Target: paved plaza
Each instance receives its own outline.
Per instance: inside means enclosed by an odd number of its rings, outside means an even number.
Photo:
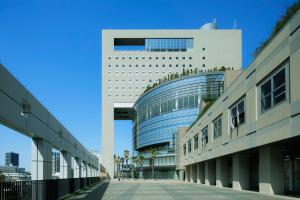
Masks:
[[[120,200],[118,199],[127,200],[191,200],[195,199],[199,200],[218,200],[216,199],[225,200],[268,200],[295,199],[288,197],[274,196],[264,195],[254,192],[243,191],[239,191],[227,188],[221,188],[214,186],[198,185],[200,184],[169,181],[135,181],[127,180],[119,181],[113,180],[110,182],[103,183],[100,185],[96,186],[92,189],[86,191],[80,195],[79,195],[70,199],[89,199]]]

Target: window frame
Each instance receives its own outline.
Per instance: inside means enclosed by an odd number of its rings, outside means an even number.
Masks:
[[[212,124],[213,134],[213,138],[214,140],[218,138],[222,137],[223,134],[222,131],[223,133],[222,128],[222,122],[223,124],[222,119],[222,114],[220,115],[213,120]],[[220,133],[218,132],[216,136],[215,131],[215,127],[216,129],[215,125],[217,122],[217,131],[221,130],[220,131]],[[221,122],[219,125],[219,120],[221,120]]]
[[[206,144],[210,143],[209,142],[208,133],[208,126],[204,127],[201,131],[202,136],[201,139],[202,140],[201,144],[202,148],[204,148]],[[204,136],[205,138],[204,133],[205,129],[206,131],[206,138],[208,138],[204,140]]]
[[[229,119],[230,119],[229,121],[230,125],[229,123],[230,130],[233,130],[242,125],[246,123],[246,95],[243,95],[239,100],[232,104],[229,108]],[[241,103],[244,102],[244,107],[243,111],[244,115],[244,119],[243,123],[240,123],[240,116],[238,116],[242,113],[239,113],[239,108],[238,110],[240,103]],[[236,115],[237,121],[236,126],[233,127],[232,125],[233,119],[232,110],[235,109],[236,109]]]
[[[194,142],[194,150],[198,149],[199,145],[199,136],[197,133],[196,136],[195,134],[193,138]],[[197,141],[196,139],[197,137]]]
[[[270,73],[263,78],[263,82],[262,80],[258,85],[257,83],[258,97],[258,105],[259,113],[262,114],[263,114],[276,107],[281,104],[286,102],[289,101],[289,80],[290,82],[289,75],[289,71],[290,63],[289,58],[288,58],[280,64]],[[262,86],[264,86],[269,80],[271,83],[270,89],[271,87],[270,94],[267,94],[271,96],[271,104],[269,108],[263,110],[262,101]],[[283,92],[281,92],[281,94],[285,92],[285,99],[275,104],[274,103],[274,91],[283,86],[285,87],[285,91]],[[283,85],[282,83],[279,87],[275,88],[274,87],[274,77],[279,74],[283,69],[284,71],[284,76],[285,80]]]

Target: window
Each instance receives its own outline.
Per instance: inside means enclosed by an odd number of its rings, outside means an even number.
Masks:
[[[202,67],[205,67],[205,64],[202,64]]]
[[[189,60],[192,60],[192,57],[189,57]]]
[[[205,60],[205,57],[202,57],[203,60]]]
[[[173,59],[171,58],[173,57],[169,57],[169,60]]]
[[[189,140],[188,143],[188,153],[192,152],[191,151],[191,140]]]
[[[216,119],[213,121],[213,128],[214,138],[218,138],[218,137],[222,136],[222,115],[220,116]]]
[[[201,49],[204,51],[207,49],[203,48]]]
[[[278,70],[269,77],[261,84],[260,88],[261,98],[260,103],[261,101],[261,112],[267,111],[269,109],[282,102],[286,100],[287,97],[286,92],[286,67],[283,67]],[[289,64],[287,62],[283,64],[285,65]]]
[[[194,136],[194,150],[197,149],[198,149],[198,135]]]
[[[231,107],[230,112],[231,118],[230,116],[231,122],[231,128],[233,129],[239,126],[240,125],[245,123],[245,100],[244,98],[240,100]]]
[[[186,154],[186,144],[184,144],[183,147],[183,152],[185,156]]]
[[[182,60],[185,60],[185,57],[182,57]]]
[[[202,131],[202,147],[203,149],[208,142],[208,127],[204,127],[206,128],[202,129],[201,133]]]

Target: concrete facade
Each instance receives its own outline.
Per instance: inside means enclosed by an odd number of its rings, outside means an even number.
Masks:
[[[148,84],[157,83],[159,79],[171,73],[181,73],[183,69],[189,70],[196,68],[200,70],[206,70],[216,68],[223,66],[236,69],[240,69],[241,65],[241,30],[206,30],[200,29],[198,30],[102,30],[102,152],[104,165],[107,169],[109,176],[113,174],[114,129],[114,120],[133,120],[133,104],[146,88]],[[192,47],[183,51],[177,49],[163,52],[155,50],[151,51],[143,49],[135,50],[116,50],[117,46],[127,45],[140,46],[145,45],[145,40],[150,39],[155,39],[162,38],[174,40],[183,39],[188,39],[193,41]]]
[[[216,176],[216,185],[222,187],[231,187],[235,189],[254,190],[266,194],[282,194],[290,192],[299,192],[299,176],[288,177],[291,169],[294,174],[298,173],[298,168],[289,168],[291,160],[297,167],[299,162],[300,116],[300,92],[299,88],[300,60],[300,13],[298,12],[264,49],[239,77],[226,89],[224,93],[213,105],[186,133],[180,143],[183,146],[197,134],[204,139],[200,148],[193,151],[181,159],[180,166],[187,170],[189,166],[199,163],[205,163],[205,184],[213,185]],[[208,141],[203,137],[206,132],[208,133]],[[217,168],[211,166],[214,161]],[[294,184],[292,190],[290,184]]]

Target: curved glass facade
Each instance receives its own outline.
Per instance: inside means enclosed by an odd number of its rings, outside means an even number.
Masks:
[[[211,98],[220,96],[223,91],[224,85],[224,72],[213,72],[211,73],[204,73],[195,75],[187,76],[164,83],[152,89],[141,96],[137,101],[134,106],[136,113],[136,120],[134,121],[133,136],[133,145],[135,150],[138,150],[142,148],[146,148],[152,145],[164,145],[168,144],[170,150],[174,146],[175,134],[178,127],[185,127],[190,125],[194,121],[201,110],[201,98],[206,97]]]

